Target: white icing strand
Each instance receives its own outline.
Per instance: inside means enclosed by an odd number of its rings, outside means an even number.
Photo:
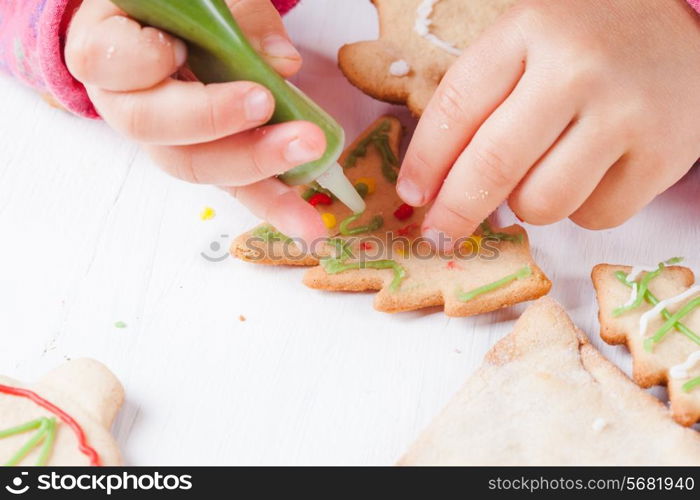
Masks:
[[[459,49],[452,44],[438,37],[430,31],[430,27],[432,23],[431,17],[433,12],[434,6],[439,0],[423,0],[419,5],[416,12],[416,20],[414,26],[414,31],[435,46],[453,55],[458,56],[463,52]]]
[[[411,69],[409,64],[404,60],[397,60],[392,62],[389,68],[389,72],[392,76],[401,77],[408,75]]]
[[[700,363],[700,351],[697,351],[690,354],[687,360],[683,363],[672,367],[669,372],[671,379],[686,379],[690,377],[688,371],[693,368],[696,364]]]
[[[700,285],[695,285],[684,292],[661,301],[651,309],[643,314],[640,319],[640,325],[639,332],[640,336],[644,336],[646,333],[650,319],[660,314],[662,310],[669,306],[680,302],[695,294],[700,293]]]
[[[629,307],[636,301],[638,292],[638,285],[635,281],[633,284],[632,282],[632,288],[630,296],[628,300],[622,307],[624,308]]]
[[[636,281],[639,276],[644,272],[653,272],[658,269],[658,265],[656,266],[634,266],[626,278],[628,282]]]
[[[634,266],[628,275],[626,279],[628,283],[633,283],[631,292],[630,297],[626,303],[621,307],[628,307],[632,305],[637,299],[638,288],[638,284],[634,283],[640,275],[644,272],[653,272],[657,270],[659,266]]]
[[[603,430],[607,425],[608,423],[605,419],[601,418],[596,418],[592,424],[592,428],[594,432],[599,432]]]

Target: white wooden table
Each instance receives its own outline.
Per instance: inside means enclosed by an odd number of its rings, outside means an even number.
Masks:
[[[103,361],[121,378],[128,399],[114,427],[128,464],[391,464],[472,372],[493,343],[508,332],[524,305],[475,318],[449,319],[439,312],[386,315],[372,310],[372,294],[330,294],[306,289],[301,283],[302,269],[268,269],[229,259],[215,264],[200,256],[218,241],[222,256],[231,238],[256,222],[242,207],[214,188],[187,185],[164,176],[135,145],[119,137],[102,123],[75,118],[52,108],[12,80],[2,76],[0,130],[0,372],[29,381],[67,358],[87,356]],[[700,174],[696,170],[621,229],[593,233],[582,230],[567,221],[547,228],[529,228],[537,259],[555,283],[552,292],[608,357],[627,370],[630,360],[624,349],[603,346],[597,335],[596,306],[588,274],[595,263],[654,263],[675,255],[686,255],[690,266],[699,266]],[[351,138],[381,113],[395,111],[411,127],[411,120],[404,110],[371,100],[349,85],[337,69],[334,57],[340,44],[375,37],[377,28],[373,7],[365,1],[305,0],[285,21],[307,60],[297,83],[339,117]],[[217,217],[204,223],[198,216],[205,205],[216,208]],[[500,219],[508,223],[512,217],[504,209]],[[117,321],[126,322],[126,329],[114,328]]]

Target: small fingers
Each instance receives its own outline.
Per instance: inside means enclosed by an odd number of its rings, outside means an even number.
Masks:
[[[198,82],[189,82],[169,79],[152,89],[128,93],[112,92],[88,86],[88,93],[99,112],[110,125],[128,137],[142,143],[165,145],[185,145],[212,141],[262,125],[270,119],[274,110],[274,100],[269,91],[260,85],[250,82],[236,82],[205,85]]]
[[[187,182],[225,186],[242,186],[252,184],[267,178],[281,174],[299,165],[318,159],[323,155],[326,145],[325,136],[319,127],[309,122],[288,122],[288,123],[261,128],[226,137],[217,141],[187,146],[151,146],[149,151],[156,162],[168,173]]]
[[[538,225],[550,224],[566,218],[576,211],[592,193],[607,171],[624,154],[624,145],[598,123],[584,119],[573,123],[551,150],[534,166],[509,198],[509,205],[517,216],[523,221]]]
[[[187,49],[183,42],[157,29],[142,26],[129,18],[119,9],[107,0],[88,0],[77,12],[71,24],[67,40],[65,54],[67,66],[75,78],[85,84],[113,91],[125,92],[150,88],[158,84],[177,71],[187,58]]]
[[[287,186],[277,179],[267,179],[248,186],[224,189],[237,199],[255,215],[268,222],[284,234],[293,238],[302,238],[309,246],[328,237],[327,230],[318,213],[310,204],[303,200],[295,190]]]
[[[397,191],[405,202],[413,206],[424,206],[435,197],[444,179],[457,158],[489,115],[507,98],[523,74],[525,57],[525,45],[515,30],[500,30],[497,26],[487,32],[473,45],[467,49],[456,63],[452,66],[443,79],[422,116],[406,154],[397,185]]]
[[[225,0],[233,15],[253,47],[263,56],[270,65],[285,78],[292,76],[300,69],[302,62],[302,57],[291,42],[278,12],[270,0]]]
[[[445,250],[449,249],[450,243],[470,234],[506,199],[532,166],[551,148],[571,121],[574,114],[574,105],[564,94],[529,83],[526,75],[508,99],[483,124],[450,172],[424,222],[424,235],[433,241],[438,248]],[[448,238],[436,238],[440,233]]]
[[[612,228],[620,225],[629,219],[638,212],[671,184],[663,181],[663,169],[661,165],[653,165],[638,157],[625,156],[609,169],[597,187],[578,210],[573,213],[570,218],[577,224],[587,229],[598,230]]]

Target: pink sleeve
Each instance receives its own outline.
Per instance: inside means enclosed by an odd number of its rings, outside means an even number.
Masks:
[[[78,115],[91,118],[99,117],[88,97],[85,89],[68,71],[63,58],[63,50],[65,34],[62,29],[62,23],[69,0],[0,0],[0,68],[46,96],[58,102],[61,106]],[[283,15],[297,4],[299,0],[271,0]]]

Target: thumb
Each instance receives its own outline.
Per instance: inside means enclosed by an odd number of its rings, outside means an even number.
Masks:
[[[286,78],[292,76],[300,69],[302,62],[301,56],[291,42],[278,12],[270,0],[225,0],[230,10],[251,44],[276,71]]]

